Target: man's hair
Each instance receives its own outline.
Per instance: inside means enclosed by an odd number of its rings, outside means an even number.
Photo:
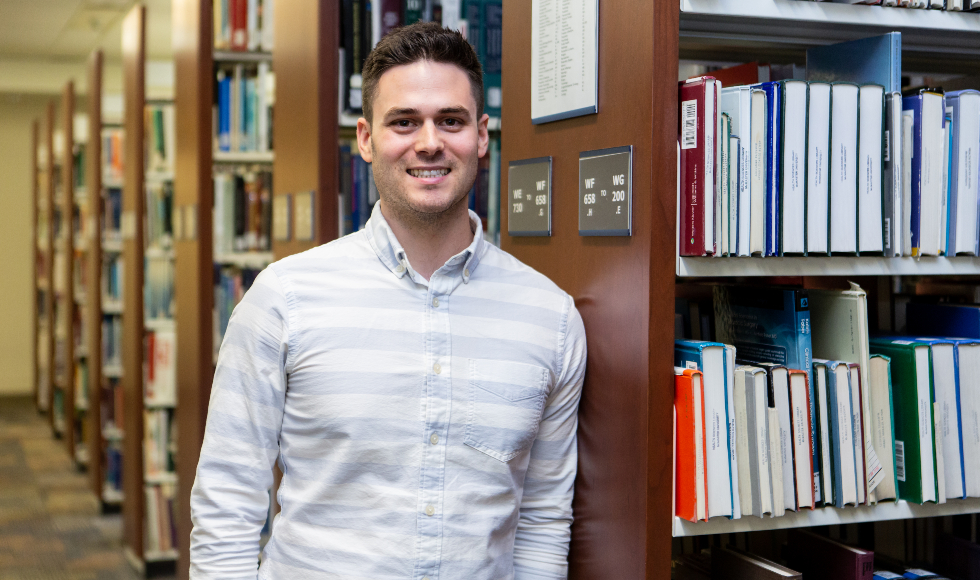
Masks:
[[[465,38],[457,31],[445,28],[433,22],[419,22],[395,29],[385,35],[367,57],[362,69],[362,84],[363,112],[366,119],[371,123],[373,112],[373,103],[381,76],[389,69],[423,60],[456,65],[466,73],[469,79],[477,110],[477,119],[481,118],[484,110],[484,90],[482,68],[475,51]]]

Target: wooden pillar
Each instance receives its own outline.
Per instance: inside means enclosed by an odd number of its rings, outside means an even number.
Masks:
[[[679,3],[675,2],[598,2],[598,114],[538,125],[531,125],[531,3],[524,0],[504,0],[502,152],[502,247],[547,276],[574,297],[585,324],[588,340],[588,368],[579,414],[579,469],[576,483],[570,560],[570,578],[636,580],[643,578],[668,578],[670,574],[672,468],[673,328],[676,168],[676,88]],[[581,151],[633,145],[633,235],[629,237],[581,237],[578,232],[578,156]],[[542,156],[553,156],[553,236],[540,238],[510,237],[507,233],[507,165],[511,161]]]
[[[63,141],[64,145],[61,162],[61,194],[58,202],[61,213],[61,231],[60,250],[63,255],[61,275],[64,283],[60,300],[62,305],[59,309],[59,340],[63,342],[62,350],[64,366],[60,381],[63,396],[62,400],[65,423],[63,437],[68,454],[74,461],[75,455],[75,401],[74,314],[74,222],[73,218],[74,200],[74,89],[73,82],[69,81],[63,90],[61,108]]]
[[[54,296],[54,246],[55,242],[54,231],[55,184],[54,179],[54,144],[55,106],[54,102],[50,102],[47,107],[44,139],[45,143],[44,154],[45,173],[44,186],[45,207],[47,227],[45,247],[47,270],[47,284],[45,298],[46,327],[47,331],[45,343],[47,366],[45,380],[47,387],[46,402],[46,409],[49,415],[49,420],[52,430],[54,429],[54,357],[55,341]]]
[[[31,307],[33,326],[31,349],[34,365],[32,388],[32,399],[40,411],[39,390],[39,385],[42,378],[42,366],[39,359],[41,350],[39,343],[42,337],[39,304],[43,297],[42,285],[44,281],[44,271],[40,266],[45,263],[42,254],[39,236],[39,221],[42,215],[40,208],[41,200],[39,182],[40,173],[39,156],[39,139],[40,133],[39,122],[36,118],[32,124],[30,146],[31,156],[32,208],[31,246],[34,257],[33,278],[34,282],[32,290],[34,294]]]

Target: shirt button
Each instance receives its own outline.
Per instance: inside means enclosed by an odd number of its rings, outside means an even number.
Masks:
[[[464,276],[464,277],[469,278],[470,276],[470,272],[468,268],[463,270],[465,271],[463,272]]]
[[[427,576],[426,576],[421,580],[429,580],[431,579]]]
[[[405,267],[403,265],[399,264],[395,269],[396,272],[400,274],[401,273],[405,271]]]
[[[439,436],[435,433],[433,433],[430,437],[430,442],[433,446],[437,444],[439,440]]]
[[[428,516],[433,516],[435,512],[435,508],[431,504],[426,506],[425,510],[425,514]]]
[[[433,365],[433,371],[436,375],[441,374],[441,366],[438,362]]]
[[[435,308],[438,308],[440,303],[439,304],[439,299],[436,297],[434,297],[432,302],[432,306]]]

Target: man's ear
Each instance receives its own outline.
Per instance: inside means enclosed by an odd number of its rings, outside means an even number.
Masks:
[[[364,117],[360,117],[357,122],[356,133],[358,146],[362,159],[369,164],[373,161],[372,157],[371,136],[371,124]]]
[[[489,115],[484,113],[478,123],[478,157],[481,158],[487,153],[489,141],[488,127]]]

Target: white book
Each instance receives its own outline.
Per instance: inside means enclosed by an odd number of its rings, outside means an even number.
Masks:
[[[965,493],[967,497],[980,497],[980,343],[961,343],[957,344],[958,361],[959,393],[960,414],[963,449],[963,469],[966,488]]]
[[[902,103],[902,97],[899,92],[886,94],[886,124],[885,145],[886,149],[884,174],[885,186],[884,196],[890,196],[891,202],[884,205],[891,208],[890,214],[884,217],[889,221],[886,227],[891,249],[890,256],[902,256],[904,250],[903,246],[904,240],[902,234],[903,214],[904,210],[903,199],[903,167],[904,151]]]
[[[781,184],[782,206],[781,224],[783,253],[794,253],[801,254],[805,252],[806,164],[807,114],[807,85],[806,81],[787,80],[782,83],[783,96],[782,153],[782,180]]]
[[[257,95],[257,104],[255,113],[257,130],[257,138],[256,149],[263,152],[268,151],[269,131],[267,109],[271,100],[272,94],[268,89],[268,76],[270,73],[268,62],[259,62],[257,69],[256,89]]]
[[[766,372],[761,367],[743,366],[736,371],[744,376],[746,421],[741,424],[736,417],[736,427],[743,423],[747,432],[747,440],[749,469],[746,475],[751,479],[750,492],[740,493],[740,497],[751,496],[752,510],[747,512],[743,507],[742,513],[759,517],[773,512],[768,429],[768,389]]]
[[[705,431],[707,435],[706,448],[708,491],[708,517],[721,516],[731,517],[733,513],[732,508],[732,481],[730,471],[730,449],[728,439],[727,405],[725,355],[724,348],[720,346],[705,347],[702,351],[704,394]]]
[[[811,508],[815,507],[813,464],[812,466],[813,450],[811,442],[809,392],[806,371],[788,373],[788,390],[789,392],[792,430],[793,460],[796,486],[795,487],[796,505],[800,508],[806,507]]]
[[[838,491],[840,496],[836,503],[839,506],[859,503],[857,491],[858,474],[856,468],[853,440],[853,422],[850,371],[846,364],[832,364],[828,371],[834,373],[835,394],[837,406],[838,432],[840,455],[839,461],[835,462],[841,473],[841,485]]]
[[[948,213],[950,217],[948,242],[946,254],[951,255],[963,254],[978,255],[978,215],[976,209],[978,205],[978,172],[980,172],[980,91],[964,91],[946,95],[948,113],[951,117],[953,125],[952,131],[953,135],[951,154],[953,174],[949,176],[949,188]]]
[[[948,238],[947,234],[948,224],[949,177],[950,157],[951,148],[950,143],[951,119],[951,109],[944,105],[943,137],[942,142],[943,148],[942,152],[943,156],[942,167],[944,168],[942,176],[941,193],[941,202],[939,214],[940,223],[939,232],[939,250],[940,254],[945,254],[948,246]]]
[[[882,140],[884,112],[884,88],[879,85],[862,85],[859,91],[859,115],[858,180],[859,252],[879,253],[884,251],[883,210]]]
[[[762,108],[764,113],[765,96],[764,91],[746,86],[722,88],[719,109],[730,117],[732,136],[739,136],[739,152],[737,204],[734,214],[737,225],[737,246],[733,252],[739,256],[750,256],[750,231],[752,209],[750,191],[752,180],[752,159],[753,125],[752,121],[753,95],[759,95],[762,100]]]
[[[912,226],[911,222],[912,216],[911,206],[912,172],[913,137],[914,129],[914,115],[912,111],[903,111],[902,116],[902,220],[902,250],[904,256],[913,256],[911,238]]]
[[[813,378],[815,382],[814,392],[817,398],[818,413],[820,456],[820,488],[819,492],[820,498],[825,504],[832,504],[834,495],[832,463],[832,433],[830,429],[827,384],[827,368],[825,364],[814,363]]]
[[[870,359],[870,368],[869,386],[872,428],[872,438],[875,449],[880,451],[877,455],[881,464],[883,472],[882,480],[874,490],[877,502],[897,498],[897,482],[895,476],[894,453],[889,451],[894,450],[893,409],[891,392],[890,363],[888,359],[879,355],[873,355]]]
[[[731,210],[729,184],[730,184],[729,175],[731,168],[730,148],[731,144],[730,133],[730,118],[723,112],[718,115],[720,122],[719,141],[718,146],[719,156],[718,192],[716,206],[718,219],[716,219],[716,231],[718,242],[718,250],[714,257],[729,256],[729,215]]]
[[[933,408],[930,390],[930,348],[923,346],[915,349],[916,368],[917,406],[919,421],[919,432],[920,464],[922,492],[922,501],[937,501],[936,486],[937,486],[934,454],[935,440],[933,434],[933,421],[932,414]]]
[[[944,504],[947,500],[946,488],[945,459],[943,448],[943,438],[941,434],[942,429],[940,415],[939,403],[933,403],[933,409],[935,446],[936,468],[937,486],[936,490],[937,494],[936,504]]]
[[[768,422],[767,427],[768,431],[769,461],[771,478],[770,483],[772,494],[772,517],[778,517],[785,514],[784,493],[782,463],[780,459],[783,453],[780,435],[779,417],[777,409],[770,406],[767,410]]]
[[[247,18],[246,22],[247,28],[247,48],[250,52],[258,50],[260,43],[259,14],[259,0],[247,0]]]
[[[831,134],[830,179],[830,252],[854,253],[857,249],[857,199],[858,181],[857,177],[858,121],[858,86],[846,83],[833,83],[832,89]]]
[[[822,82],[810,82],[807,120],[808,131],[807,146],[807,214],[806,241],[808,253],[825,253],[829,250],[828,239],[829,181],[830,116],[831,108],[831,84]]]
[[[273,50],[274,46],[274,0],[262,0],[261,38],[260,42],[261,46],[261,50],[269,52]]]
[[[728,216],[728,240],[729,255],[733,256],[737,255],[738,241],[739,177],[741,170],[741,148],[740,139],[734,135],[730,137],[729,152],[729,175],[728,196],[729,200],[728,205],[729,209]]]
[[[851,418],[853,432],[852,441],[854,451],[855,471],[857,475],[856,485],[857,503],[862,504],[867,503],[867,480],[861,475],[866,472],[865,441],[863,430],[862,400],[863,380],[860,366],[856,363],[849,363],[852,420]]]
[[[713,240],[715,249],[714,256],[718,257],[722,256],[722,240],[723,224],[728,219],[722,212],[722,200],[723,190],[727,183],[721,157],[723,146],[727,148],[729,135],[723,131],[723,118],[719,108],[722,84],[720,81],[715,80],[712,84],[714,88],[714,102],[713,106],[715,123],[714,144],[715,155],[714,164],[715,177],[714,182],[714,198],[715,208],[713,216],[714,220],[714,233]]]
[[[737,455],[735,403],[734,393],[736,358],[736,347],[729,345],[725,345],[726,391],[727,398],[728,436],[727,440],[729,448],[730,466],[730,480],[732,499],[732,519],[738,519],[742,516],[740,496],[738,460]]]
[[[919,240],[919,255],[937,256],[944,244],[941,244],[941,227],[945,195],[943,177],[945,173],[945,135],[944,124],[945,112],[943,95],[932,93],[924,93],[922,99],[921,150],[912,153],[922,155],[922,169],[920,173]]]
[[[788,510],[797,510],[797,499],[795,479],[796,470],[793,463],[792,412],[789,396],[789,382],[786,368],[778,365],[763,365],[770,374],[771,391],[774,398],[773,402],[777,413],[779,433],[780,455],[776,458],[780,466],[783,507]]]
[[[751,98],[751,154],[750,203],[750,240],[749,249],[750,255],[763,255],[765,251],[765,236],[766,180],[768,157],[766,130],[767,116],[767,96],[763,90],[752,91]]]
[[[960,425],[956,390],[957,376],[956,356],[954,343],[920,338],[918,340],[929,344],[932,356],[933,392],[936,406],[935,419],[938,425],[938,443],[942,445],[944,467],[943,471],[945,496],[951,498],[961,498],[965,496],[963,488],[960,449]]]
[[[947,0],[947,10],[952,11],[963,11],[963,0]]]
[[[735,378],[733,387],[735,425],[736,429],[735,438],[736,454],[738,465],[739,508],[743,515],[760,515],[755,511],[760,506],[755,504],[757,497],[757,491],[753,485],[752,470],[757,468],[757,461],[752,461],[753,454],[750,450],[750,443],[755,438],[749,431],[748,406],[749,402],[746,383],[754,382],[753,376],[747,373],[746,367],[739,367],[735,372]],[[752,388],[751,383],[748,388]]]

